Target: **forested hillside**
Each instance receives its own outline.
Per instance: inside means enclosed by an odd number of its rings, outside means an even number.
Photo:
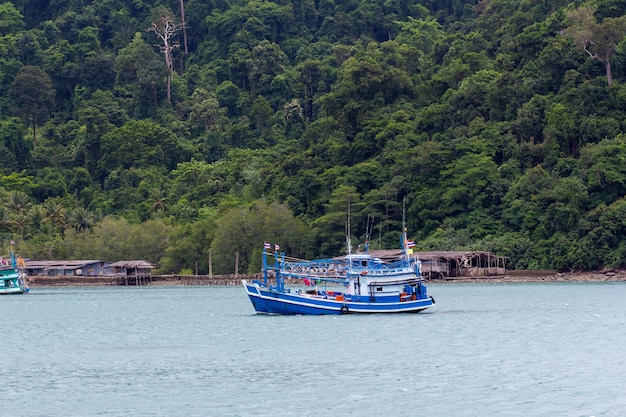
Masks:
[[[232,273],[238,251],[240,272],[258,271],[263,240],[279,244],[288,254],[301,257],[328,256],[343,252],[349,203],[353,241],[362,243],[369,228],[373,247],[397,247],[406,200],[406,225],[419,250],[485,249],[507,257],[512,268],[590,269],[626,266],[626,0],[569,1],[559,0],[390,0],[385,2],[348,0],[164,0],[124,1],[13,0],[0,4],[0,242],[6,254],[13,239],[21,256],[43,259],[144,259],[157,263],[160,272],[207,271],[210,252],[215,273]]]

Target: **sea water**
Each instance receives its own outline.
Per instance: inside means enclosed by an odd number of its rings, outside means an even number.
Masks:
[[[493,416],[626,416],[626,283],[531,284],[430,284],[429,293],[435,297],[437,307],[419,314],[320,316],[256,316],[242,287],[147,287],[33,288],[29,295],[0,297],[0,416]]]

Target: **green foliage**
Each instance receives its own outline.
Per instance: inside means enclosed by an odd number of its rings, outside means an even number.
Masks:
[[[181,22],[179,3],[110,1],[102,2],[0,3],[0,238],[17,238],[30,256],[45,258],[146,259],[157,263],[160,272],[208,272],[210,252],[215,272],[234,273],[235,254],[239,251],[239,272],[257,272],[263,240],[278,244],[292,256],[333,256],[344,251],[349,206],[353,250],[370,238],[373,246],[396,247],[406,200],[406,227],[422,249],[486,249],[508,257],[514,268],[588,269],[626,266],[623,199],[626,194],[626,88],[623,1],[570,2],[566,1],[394,2],[308,1],[291,3],[253,0],[186,2],[186,31],[172,30],[167,44],[148,31],[164,9],[170,23]]]
[[[41,122],[47,118],[54,104],[54,92],[50,78],[41,68],[34,66],[26,66],[21,68],[11,84],[10,93],[13,100],[16,106],[16,113],[31,126],[33,133],[33,140],[36,144],[36,128]]]
[[[613,82],[611,67],[610,63],[611,55],[616,51],[616,44],[622,40],[626,34],[626,16],[614,17],[606,17],[599,21],[595,15],[597,10],[597,5],[585,5],[576,9],[572,9],[567,12],[567,21],[568,25],[565,30],[565,33],[571,36],[576,46],[593,58],[603,63],[605,67],[608,85],[611,86]]]
[[[57,236],[47,239],[41,238],[26,242],[22,247],[22,255],[35,258],[80,259],[98,259],[107,261],[128,260],[131,252],[133,259],[141,259],[157,263],[161,258],[167,246],[168,238],[174,229],[163,220],[150,220],[142,224],[130,224],[125,220],[112,217],[106,217],[89,230],[78,228],[67,229],[64,238]]]
[[[104,172],[108,172],[120,169],[155,167],[162,167],[169,170],[174,169],[177,163],[188,159],[192,154],[192,150],[172,132],[149,120],[127,122],[123,127],[113,129],[101,137],[101,148],[103,155],[99,163],[99,169]]]
[[[11,33],[14,33],[24,28],[25,24],[24,25],[23,17],[18,10],[14,7],[13,3],[9,2],[0,3],[0,37],[5,36]]]
[[[293,217],[290,211],[283,205],[276,203],[269,204],[263,200],[258,200],[248,206],[229,209],[218,218],[215,223],[215,236],[212,241],[210,250],[213,255],[214,273],[234,273],[235,264],[238,260],[239,273],[259,271],[260,267],[260,259],[256,253],[262,249],[262,242],[267,241],[279,244],[281,249],[291,256],[302,256],[305,237],[305,228],[301,221]]]

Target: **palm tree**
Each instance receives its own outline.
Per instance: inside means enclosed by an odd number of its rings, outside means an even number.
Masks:
[[[6,209],[7,209],[14,214],[18,214],[24,212],[30,207],[30,203],[29,198],[27,194],[21,191],[14,191],[9,194],[7,201],[4,204]]]
[[[88,210],[82,207],[75,207],[71,212],[69,217],[68,222],[71,226],[79,232],[84,232],[92,227],[94,224],[93,216],[89,212]]]
[[[150,199],[152,203],[151,209],[153,212],[162,213],[168,211],[168,206],[165,204],[168,198],[164,189],[159,187],[157,188],[153,188],[150,192]]]
[[[67,222],[67,217],[66,210],[64,206],[58,202],[51,200],[47,200],[44,206],[46,211],[46,221],[50,222],[57,227],[64,228]]]
[[[32,208],[29,212],[30,222],[34,231],[41,231],[46,221],[46,213],[45,209],[38,205]]]
[[[10,232],[12,224],[12,220],[7,211],[4,207],[0,207],[0,233],[3,232]]]
[[[186,206],[181,210],[180,211],[178,217],[185,220],[185,221],[192,222],[196,220],[198,215],[198,211],[194,208],[190,206]]]
[[[12,223],[13,232],[19,234],[24,239],[24,232],[28,229],[29,217],[25,212],[21,212],[13,216]]]

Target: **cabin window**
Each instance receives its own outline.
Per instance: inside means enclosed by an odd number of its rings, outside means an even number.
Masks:
[[[363,267],[367,267],[367,260],[362,260],[361,262],[361,266]]]
[[[383,291],[383,288],[382,287],[378,287],[377,286],[376,291],[381,292]]]

